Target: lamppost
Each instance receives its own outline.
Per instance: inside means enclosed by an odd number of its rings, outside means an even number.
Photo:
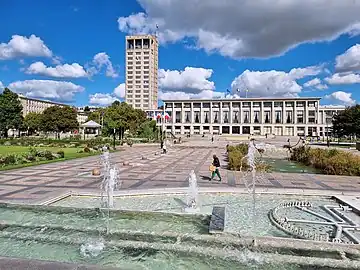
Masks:
[[[164,101],[163,103],[163,115],[162,119],[163,117],[162,122],[162,131],[164,134],[164,139],[166,139],[166,135],[165,122],[165,107],[166,105]],[[161,136],[163,137],[163,133]]]
[[[331,146],[330,145],[329,136],[329,128],[327,118],[326,121],[326,128],[327,142],[327,147]]]
[[[113,137],[113,147],[115,151],[116,148],[116,136],[115,138],[116,134],[116,130],[114,127],[113,132],[114,132]]]

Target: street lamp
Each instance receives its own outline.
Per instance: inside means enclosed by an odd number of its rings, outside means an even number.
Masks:
[[[116,148],[116,137],[115,139],[116,134],[116,130],[114,127],[113,132],[114,132],[113,143],[113,147],[115,151]]]

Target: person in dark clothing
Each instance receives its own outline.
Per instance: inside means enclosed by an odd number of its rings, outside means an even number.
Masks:
[[[213,155],[213,160],[212,164],[215,168],[215,169],[212,173],[210,181],[211,179],[212,181],[216,174],[219,178],[219,182],[220,181],[222,180],[219,170],[220,166],[220,162],[218,157],[215,155]]]
[[[213,144],[214,140],[214,137],[212,136],[211,141]]]
[[[161,139],[160,148],[163,149],[163,145],[164,145],[163,141]]]

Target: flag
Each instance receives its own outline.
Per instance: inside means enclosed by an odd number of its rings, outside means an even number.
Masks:
[[[230,89],[225,90],[228,91],[226,92],[230,94],[232,93],[228,90]]]

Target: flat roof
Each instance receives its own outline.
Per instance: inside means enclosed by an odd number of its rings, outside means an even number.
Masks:
[[[70,107],[72,106],[67,104],[56,102],[55,102],[47,100],[39,99],[35,98],[27,97],[23,95],[19,95],[18,93],[18,97],[21,99],[31,100],[40,102],[52,104],[66,106],[70,106]]]
[[[298,100],[303,101],[308,100],[312,100],[317,101],[322,99],[319,97],[292,97],[294,98],[288,97],[290,98],[284,97],[260,97],[258,98],[224,98],[204,99],[186,99],[170,100],[172,99],[162,100],[166,103],[167,102],[208,102],[229,101],[279,101]]]
[[[145,34],[143,35],[130,35],[126,36],[126,39],[135,39],[140,38],[138,39],[143,38],[156,39],[156,36],[155,35]]]

